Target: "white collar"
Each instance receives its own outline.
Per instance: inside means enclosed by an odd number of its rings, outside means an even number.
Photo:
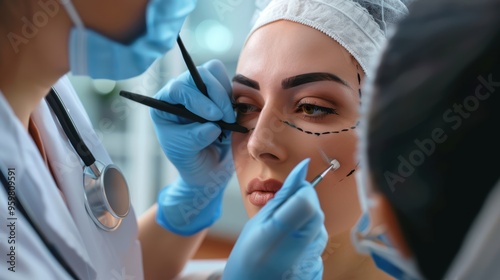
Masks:
[[[486,198],[481,210],[473,222],[468,233],[445,278],[454,280],[463,279],[473,279],[480,280],[499,279],[500,275],[500,179],[490,192],[489,196]]]
[[[64,258],[71,259],[68,263],[79,276],[86,278],[95,274],[78,230],[64,202],[59,193],[53,178],[48,169],[44,168],[45,164],[36,145],[12,109],[0,90],[0,129],[3,135],[0,145],[0,168],[15,168],[16,178],[16,195],[26,211],[33,221],[37,221],[37,225],[49,242],[57,247]]]

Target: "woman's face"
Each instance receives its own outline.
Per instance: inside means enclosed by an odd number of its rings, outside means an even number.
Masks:
[[[316,188],[322,208],[325,214],[325,226],[331,236],[351,229],[360,214],[354,176],[357,165],[355,158],[355,150],[357,143],[356,128],[360,101],[360,86],[363,75],[362,69],[351,55],[335,41],[321,32],[306,26],[288,21],[278,21],[262,27],[253,33],[247,42],[241,54],[233,82],[233,99],[237,113],[237,122],[251,130],[248,134],[232,133],[232,149],[239,183],[245,207],[250,217],[257,213],[282,185],[289,172],[303,159],[311,158],[307,179],[311,180],[329,165],[322,155],[322,151],[331,159],[337,159],[342,167],[328,174]]]

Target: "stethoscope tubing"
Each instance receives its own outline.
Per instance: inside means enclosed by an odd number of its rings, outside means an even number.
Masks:
[[[90,166],[95,163],[96,159],[95,158],[81,137],[75,126],[64,105],[61,100],[56,91],[52,88],[48,95],[45,97],[48,103],[54,112],[73,147],[83,161],[86,166]]]

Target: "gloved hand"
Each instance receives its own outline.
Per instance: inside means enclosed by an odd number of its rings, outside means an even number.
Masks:
[[[287,178],[282,187],[276,194],[244,227],[230,255],[222,276],[223,280],[243,279],[257,279],[261,280],[270,279],[322,279],[323,267],[321,255],[326,246],[328,237],[324,224],[324,215],[320,207],[316,192],[311,186],[309,182],[305,181],[309,159],[298,164]]]
[[[197,123],[175,115],[157,110],[152,108],[150,112],[153,120],[157,136],[164,152],[167,157],[175,166],[179,172],[180,178],[159,192],[157,222],[165,228],[175,233],[183,235],[191,235],[211,225],[220,215],[223,192],[234,171],[234,167],[230,145],[230,131],[224,131],[225,137],[218,140],[221,130],[218,125],[211,123]],[[207,88],[210,99],[205,96],[197,89],[191,76],[187,71],[169,83],[157,93],[156,98],[175,104],[182,104],[189,110],[199,116],[212,121],[222,120],[229,123],[235,122],[235,114],[230,101],[231,85],[223,65],[220,61],[212,60],[199,67],[198,70]]]

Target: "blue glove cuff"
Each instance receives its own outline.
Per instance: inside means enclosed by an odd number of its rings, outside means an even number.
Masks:
[[[178,180],[167,186],[161,190],[158,196],[158,208],[156,218],[156,222],[164,228],[178,235],[187,236],[193,235],[210,226],[220,217],[222,210],[222,201],[224,186],[211,186],[199,187],[187,186],[183,179]]]

